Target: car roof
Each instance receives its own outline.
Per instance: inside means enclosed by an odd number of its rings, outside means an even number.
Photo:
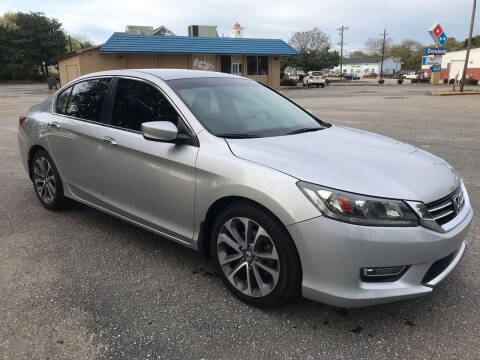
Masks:
[[[235,78],[246,79],[243,77],[226,73],[217,72],[201,70],[172,69],[157,69],[136,69],[114,70],[91,73],[87,74],[75,79],[75,81],[92,77],[105,76],[141,76],[145,74],[152,75],[166,81],[176,79],[209,78],[215,77],[224,78]]]

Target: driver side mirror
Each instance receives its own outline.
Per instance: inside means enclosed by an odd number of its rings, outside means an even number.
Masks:
[[[172,122],[166,121],[153,121],[147,122],[141,124],[142,133],[145,139],[155,141],[167,142],[171,142],[175,141],[178,137],[178,130],[176,126]]]

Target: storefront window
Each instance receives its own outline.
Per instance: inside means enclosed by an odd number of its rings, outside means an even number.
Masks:
[[[268,75],[268,56],[248,56],[247,59],[247,75]]]
[[[216,69],[216,56],[214,55],[194,55],[192,60],[192,69],[196,70],[200,70],[215,71]]]

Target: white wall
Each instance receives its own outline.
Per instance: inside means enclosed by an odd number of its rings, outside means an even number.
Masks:
[[[369,63],[347,64],[343,64],[343,73],[353,73],[357,74],[361,76],[373,73],[379,74],[381,67],[381,62],[376,63]],[[384,59],[383,68],[383,72],[386,74],[391,74],[400,70],[401,70],[401,64],[390,57]],[[338,72],[340,71],[340,67],[338,66],[333,69]]]
[[[461,50],[459,51],[449,52],[445,55],[442,56],[442,69],[449,69],[448,75],[449,79],[455,78],[458,73],[460,78],[462,75],[466,53],[466,50]],[[480,69],[480,48],[471,49],[469,60],[468,68],[470,69],[475,68]]]

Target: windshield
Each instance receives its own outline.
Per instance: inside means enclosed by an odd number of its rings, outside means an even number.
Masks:
[[[247,79],[218,78],[202,78],[171,80],[167,81],[168,85],[175,91],[207,130],[216,136],[231,137],[261,137],[285,135],[291,133],[319,130],[327,126],[299,107],[277,93],[258,83]]]
[[[315,76],[321,76],[324,75],[320,72],[312,72],[312,75]]]

